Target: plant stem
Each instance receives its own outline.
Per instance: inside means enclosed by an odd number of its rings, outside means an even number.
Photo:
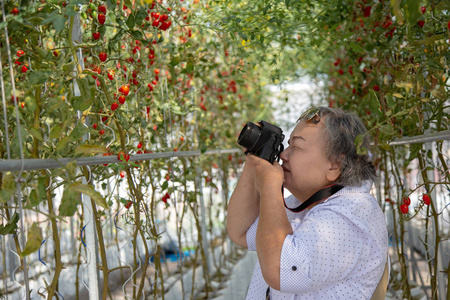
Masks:
[[[81,258],[82,244],[80,241],[78,252],[77,260],[76,275],[75,287],[76,289],[76,300],[79,300],[79,276],[78,276],[81,263]],[[80,232],[82,231],[83,225],[84,213],[82,213],[80,217]],[[83,207],[82,205],[81,207]]]
[[[434,223],[434,230],[435,238],[433,266],[434,275],[432,274],[430,282],[431,284],[431,293],[432,299],[437,299],[437,277],[441,274],[437,274],[438,266],[438,246],[440,242],[441,238],[439,232],[438,216],[433,199],[431,199],[430,207],[431,207],[431,212]],[[427,171],[425,167],[425,160],[422,153],[419,153],[419,164],[421,172],[422,177],[427,191],[431,190],[428,183],[429,181]]]
[[[40,101],[41,87],[42,86],[38,85],[35,91],[36,109],[34,113],[34,119],[33,128],[37,130],[41,129],[40,128],[40,118],[41,108]],[[39,143],[38,139],[34,138],[33,141],[33,157],[38,158],[39,156]]]
[[[399,224],[400,226],[400,237],[399,239],[396,232],[397,253],[399,261],[401,265],[402,283],[401,283],[403,291],[403,297],[410,300],[411,293],[408,276],[408,266],[405,258],[404,243],[404,232],[405,234],[404,225],[404,221],[400,220]],[[392,152],[391,154],[393,173],[396,181],[396,185],[402,188],[402,196],[398,197],[397,206],[398,211],[400,211],[400,206],[401,200],[403,196],[403,187],[401,177],[398,170],[397,165],[398,167],[395,157],[395,152]]]
[[[53,299],[55,292],[58,288],[59,278],[61,272],[63,268],[63,265],[61,259],[61,246],[59,237],[58,226],[56,218],[52,217],[50,219],[52,230],[52,236],[55,244],[54,248],[55,264],[55,268],[53,277],[51,285],[48,288],[48,292],[47,299]],[[48,176],[45,180],[47,201],[49,213],[50,215],[54,215],[53,199],[52,199],[50,178]],[[47,175],[43,169],[42,173]]]
[[[96,205],[92,198],[91,201],[94,223],[95,221],[95,226],[97,233],[99,248],[100,255],[102,262],[101,270],[103,271],[103,283],[102,296],[102,300],[106,300],[108,293],[109,286],[108,284],[109,276],[109,272],[107,260],[106,251],[103,234],[102,227]],[[83,174],[88,182],[90,178],[88,169],[86,167],[82,167]]]
[[[161,262],[161,248],[157,241],[158,234],[157,231],[155,219],[155,208],[157,204],[155,201],[156,197],[156,189],[151,171],[150,169],[148,173],[152,190],[150,209],[151,224],[152,226],[150,231],[156,243],[156,248],[155,252],[154,257],[155,268],[157,272],[155,272],[155,284],[157,281],[158,275],[160,276],[161,286],[161,294],[162,300],[164,300],[164,283]],[[157,297],[157,291],[156,286],[153,290],[154,299]]]

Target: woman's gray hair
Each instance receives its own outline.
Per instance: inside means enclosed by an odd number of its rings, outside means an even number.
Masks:
[[[335,183],[346,186],[360,186],[364,180],[376,180],[376,175],[375,168],[370,156],[370,138],[364,125],[360,118],[353,113],[343,111],[342,109],[326,107],[318,107],[317,115],[325,124],[326,140],[327,146],[326,153],[329,160],[340,164],[341,174]],[[355,141],[358,135],[363,135],[362,142],[360,145],[361,149],[367,149],[366,153],[362,154],[357,154],[357,148]],[[309,121],[316,122],[318,121],[313,119]]]

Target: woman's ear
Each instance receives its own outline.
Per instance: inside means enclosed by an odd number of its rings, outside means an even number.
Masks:
[[[327,178],[328,181],[333,182],[337,180],[340,177],[341,173],[340,164],[335,162],[332,162],[329,169],[328,169],[326,178]]]

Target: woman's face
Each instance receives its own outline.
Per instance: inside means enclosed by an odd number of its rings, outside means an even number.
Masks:
[[[316,124],[302,120],[297,124],[288,141],[289,145],[286,150],[282,152],[280,156],[283,161],[282,165],[284,172],[284,187],[288,189],[294,196],[302,202],[306,201],[309,197],[320,189],[333,183],[340,175],[339,167],[328,159],[326,155],[326,145],[325,126],[322,121]]]

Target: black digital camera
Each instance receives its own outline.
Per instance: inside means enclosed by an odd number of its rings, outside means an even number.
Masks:
[[[244,127],[240,133],[237,141],[239,145],[246,148],[247,150],[246,154],[250,153],[266,160],[272,164],[275,160],[280,161],[280,153],[285,149],[282,143],[284,138],[281,128],[273,125],[265,121],[259,121],[260,126],[259,126],[249,121]]]

